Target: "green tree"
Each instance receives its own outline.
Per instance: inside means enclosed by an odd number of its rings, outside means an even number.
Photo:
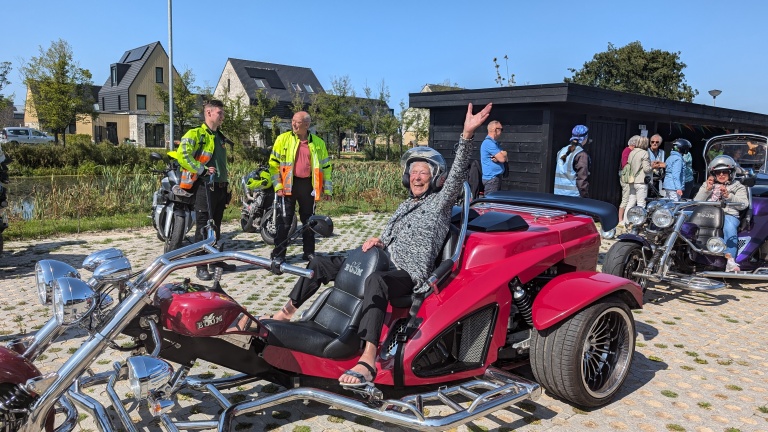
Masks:
[[[389,160],[391,153],[391,147],[392,139],[396,136],[400,136],[399,132],[400,128],[400,123],[396,117],[390,112],[387,112],[387,114],[381,118],[380,125],[380,130],[382,134],[386,139],[387,151],[386,159]],[[402,154],[402,141],[401,144],[401,149],[400,153]]]
[[[252,134],[252,128],[248,116],[248,110],[249,106],[243,102],[242,98],[231,97],[227,90],[221,98],[224,108],[225,117],[221,127],[222,132],[237,145],[243,145],[245,140],[249,140]]]
[[[13,103],[14,95],[7,97],[2,93],[2,89],[12,83],[7,79],[7,75],[11,72],[11,62],[0,62],[0,127],[4,126],[9,124],[13,117]]]
[[[276,97],[271,97],[262,89],[258,89],[254,96],[253,103],[249,107],[248,113],[250,122],[254,131],[260,135],[266,144],[265,147],[269,147],[267,132],[271,130],[270,126],[267,126],[267,120],[271,118],[273,111],[277,105],[278,101]],[[272,140],[274,140],[275,136],[271,136]]]
[[[333,77],[331,89],[328,93],[317,93],[310,108],[310,113],[317,125],[318,130],[331,134],[336,139],[337,153],[339,157],[342,149],[343,138],[348,130],[355,128],[359,123],[359,109],[356,104],[355,95],[349,76]]]
[[[680,59],[680,52],[674,53],[656,49],[646,51],[638,40],[620,48],[616,48],[613,44],[609,42],[607,51],[595,54],[592,60],[585,63],[580,70],[569,68],[573,76],[563,80],[567,83],[582,84],[602,88],[680,101],[691,102],[699,92],[687,84],[683,70],[687,67]]]
[[[174,141],[180,139],[190,128],[195,127],[200,123],[198,100],[198,96],[193,92],[195,77],[194,73],[190,69],[186,69],[180,76],[176,76],[173,82],[174,112],[173,111],[174,129]],[[158,97],[163,103],[163,110],[159,115],[158,121],[167,124],[170,122],[169,108],[169,94],[166,87],[158,84],[155,89]]]
[[[304,97],[301,92],[290,89],[291,97],[291,110],[293,114],[306,110],[307,105],[304,100]]]
[[[385,116],[390,114],[388,104],[390,97],[389,89],[383,79],[378,85],[376,91],[378,95],[374,97],[374,91],[366,84],[363,90],[366,99],[361,101],[362,110],[364,117],[363,125],[372,144],[372,155],[376,159],[376,142],[378,137],[382,135],[381,124],[382,120]]]
[[[23,64],[20,70],[22,76],[31,93],[33,102],[29,107],[36,115],[42,127],[51,129],[55,134],[56,142],[58,142],[58,134],[63,133],[70,124],[98,116],[94,106],[95,101],[92,92],[92,75],[89,70],[80,68],[78,63],[74,61],[73,51],[66,41],[60,39],[53,42],[48,49],[39,48],[39,56],[31,58],[29,62]]]

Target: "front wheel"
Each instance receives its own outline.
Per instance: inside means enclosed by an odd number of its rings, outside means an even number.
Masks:
[[[645,271],[645,262],[643,258],[643,247],[638,243],[627,241],[619,241],[612,245],[606,255],[604,263],[602,267],[602,272],[631,280],[639,284],[645,293],[648,283],[648,279],[632,275],[638,273]]]
[[[531,341],[531,365],[535,378],[548,391],[577,405],[588,408],[598,407],[606,404],[615,396],[628,375],[635,350],[635,321],[627,304],[612,296],[601,300],[553,327],[540,331],[534,331]]]
[[[273,212],[272,208],[265,210],[260,222],[261,230],[261,235],[264,242],[269,245],[274,245],[277,232],[277,228],[273,216]],[[292,236],[295,233],[297,225],[297,218],[295,213],[289,230],[288,237]]]
[[[164,250],[165,253],[175,250],[181,247],[184,237],[186,230],[186,221],[184,216],[173,215],[173,219],[169,234],[166,240]]]

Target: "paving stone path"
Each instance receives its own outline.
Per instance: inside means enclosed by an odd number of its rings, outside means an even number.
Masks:
[[[457,429],[463,431],[497,430],[540,431],[768,431],[768,284],[743,284],[710,294],[692,293],[652,286],[645,295],[645,308],[635,313],[638,334],[636,355],[629,376],[616,400],[602,408],[587,412],[545,394],[535,403],[527,403],[500,411]],[[123,250],[135,269],[142,269],[163,251],[151,228],[75,235],[38,240],[8,242],[0,263],[0,341],[33,333],[51,317],[51,309],[38,303],[34,279],[34,265],[40,259],[57,259],[79,268],[87,254],[113,246]],[[399,431],[404,429],[315,403],[292,402],[275,407],[257,415],[238,418],[237,430],[324,431]],[[236,271],[225,274],[222,280],[224,289],[256,315],[276,311],[285,301],[296,278],[288,275],[277,276],[241,264]],[[379,233],[388,216],[366,214],[335,218],[335,237],[317,240],[319,253],[341,253],[360,244],[362,239]],[[86,333],[71,328],[37,362],[43,373],[55,370],[79,347]],[[172,413],[178,419],[204,420],[220,409],[211,399],[193,391],[184,390],[179,397],[179,408]],[[236,224],[225,224],[223,231],[228,250],[242,250],[268,257],[270,249],[256,234],[243,234]],[[127,384],[122,381],[117,390],[138,429],[144,431],[160,430],[143,405],[134,402]],[[223,392],[233,401],[241,401],[278,390],[275,386],[262,381]],[[200,361],[191,374],[220,377],[232,375],[232,371]],[[106,370],[112,362],[125,357],[124,353],[109,351],[93,365],[95,371]],[[96,431],[95,421],[82,413],[77,431]],[[304,266],[299,244],[289,248],[289,262]],[[104,403],[108,400],[103,388],[95,387],[91,395]],[[114,425],[119,425],[115,412],[109,409]],[[612,241],[603,241],[602,252],[606,252]],[[435,406],[429,409],[441,411],[444,407]],[[83,279],[91,275],[81,270]],[[125,337],[117,343],[130,341]],[[194,277],[191,269],[186,276]]]

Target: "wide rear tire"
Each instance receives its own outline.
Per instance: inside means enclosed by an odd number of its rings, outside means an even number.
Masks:
[[[614,297],[607,297],[590,306],[555,326],[541,331],[534,331],[531,341],[530,357],[532,370],[537,381],[550,393],[585,408],[599,407],[608,403],[617,393],[628,375],[635,348],[635,322],[628,305]]]
[[[186,230],[185,222],[185,217],[176,215],[174,215],[169,235],[165,243],[164,252],[166,253],[177,249],[181,247],[184,237]]]
[[[604,263],[602,267],[602,272],[631,280],[639,284],[645,293],[648,283],[648,279],[635,276],[632,273],[639,272],[645,271],[645,262],[643,259],[643,247],[638,243],[630,241],[620,241],[613,244],[607,252]]]

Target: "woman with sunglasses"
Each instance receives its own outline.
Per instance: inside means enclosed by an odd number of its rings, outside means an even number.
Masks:
[[[737,168],[735,160],[729,156],[721,155],[714,158],[708,166],[708,172],[712,177],[712,181],[708,181],[702,185],[695,197],[694,201],[703,201],[720,200],[733,203],[738,203],[747,205],[749,201],[746,187],[734,179],[734,174]],[[726,256],[727,262],[726,271],[731,272],[741,271],[735,261],[738,239],[737,234],[739,223],[739,211],[734,207],[729,206],[724,208],[725,216],[723,231],[726,243]]]

